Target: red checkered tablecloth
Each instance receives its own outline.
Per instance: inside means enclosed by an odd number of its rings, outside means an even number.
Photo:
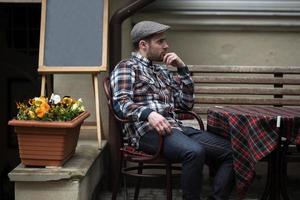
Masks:
[[[279,115],[281,118],[280,122],[281,130],[281,137],[285,137],[289,140],[294,140],[300,144],[300,108],[277,107],[243,106],[227,106],[223,107],[215,107],[208,110],[207,127],[208,131],[221,135],[231,140],[232,148],[233,150],[234,168],[236,176],[237,191],[244,195],[253,180],[255,173],[255,165],[257,161],[268,155],[271,152],[277,147],[277,143],[279,136],[279,128],[277,128],[277,120]]]

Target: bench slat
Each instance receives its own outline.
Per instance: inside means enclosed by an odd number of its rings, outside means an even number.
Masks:
[[[216,88],[210,87],[205,87],[197,86],[199,87],[195,87],[195,93],[198,94],[242,94],[261,95],[300,95],[300,89],[296,89],[278,88],[247,88],[235,87],[237,88],[231,87],[220,87]]]
[[[276,105],[295,106],[300,106],[300,102],[299,99],[285,99],[277,98],[279,99],[265,98],[251,98],[233,97],[196,97],[195,99],[195,103],[198,104],[229,104],[248,105]]]
[[[300,66],[224,66],[204,65],[188,65],[190,71],[197,72],[216,73],[259,73],[263,74],[268,73],[274,73],[293,74],[300,74]]]
[[[214,84],[222,83],[226,83],[230,84],[230,83],[249,84],[280,84],[299,85],[300,83],[300,79],[294,78],[265,78],[245,77],[208,77],[210,76],[205,77],[193,76],[193,81],[194,79],[195,84],[200,83],[216,83]]]
[[[193,109],[194,112],[205,117],[202,118],[205,118],[207,114],[207,110],[212,107],[214,106],[207,107],[203,107],[195,106]],[[219,104],[218,106],[220,106]]]

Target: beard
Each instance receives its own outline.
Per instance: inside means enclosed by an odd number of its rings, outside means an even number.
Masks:
[[[148,52],[147,58],[152,61],[158,62],[162,62],[163,60],[163,58],[166,53],[167,52],[160,52],[162,53],[157,52],[153,52],[152,51]]]

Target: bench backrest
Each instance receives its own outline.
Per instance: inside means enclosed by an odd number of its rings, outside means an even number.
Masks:
[[[208,108],[212,106],[233,105],[257,105],[280,106],[300,106],[300,66],[230,66],[196,65],[188,65],[195,83],[195,102],[194,111],[205,118],[206,113]]]

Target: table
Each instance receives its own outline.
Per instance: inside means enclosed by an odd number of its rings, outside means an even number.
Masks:
[[[237,189],[241,196],[245,194],[253,179],[255,174],[255,164],[263,158],[269,155],[268,166],[268,175],[265,190],[261,199],[270,199],[275,200],[283,198],[288,200],[289,198],[287,194],[285,182],[286,172],[286,163],[285,154],[289,143],[292,139],[300,137],[299,121],[300,113],[300,108],[257,106],[216,106],[208,110],[207,126],[207,130],[225,137],[231,141],[233,152],[233,161],[236,178]]]

